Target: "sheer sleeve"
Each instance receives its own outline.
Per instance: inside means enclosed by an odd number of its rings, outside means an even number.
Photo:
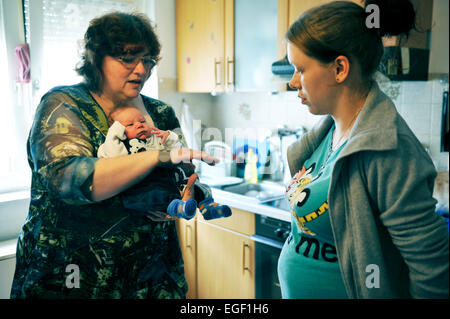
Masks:
[[[37,175],[38,180],[51,196],[58,198],[70,204],[91,204],[92,180],[95,164],[98,159],[94,156],[95,148],[87,122],[83,117],[75,101],[67,95],[61,92],[52,92],[43,97],[37,111],[28,142],[29,159],[33,174]]]

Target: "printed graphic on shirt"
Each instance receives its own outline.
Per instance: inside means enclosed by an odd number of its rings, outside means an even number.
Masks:
[[[160,139],[152,135],[152,136],[148,137],[147,139],[143,140],[136,138],[124,141],[124,144],[126,148],[130,154],[133,154],[149,150],[154,150],[156,149],[161,150],[165,148],[164,145],[161,144]]]
[[[301,235],[300,240],[296,243],[295,250],[296,254],[301,254],[305,257],[310,258],[317,260],[321,259],[322,260],[331,263],[337,262],[337,254],[335,246],[325,242],[322,242],[317,239],[313,237]],[[293,238],[292,233],[287,239],[288,244],[292,244]]]
[[[310,188],[306,188],[309,184],[321,176],[321,173],[314,176],[312,174],[316,166],[316,163],[314,163],[306,169],[305,166],[295,174],[287,188],[286,192],[290,205],[292,214],[296,220],[298,226],[301,231],[305,233],[310,235],[315,236],[316,234],[307,228],[304,224],[321,215],[328,207],[326,202],[320,206],[318,210],[303,216],[297,216],[295,207],[302,207],[308,200],[310,196],[311,192]],[[326,208],[324,211],[324,204]]]

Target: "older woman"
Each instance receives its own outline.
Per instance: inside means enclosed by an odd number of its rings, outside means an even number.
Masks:
[[[365,25],[367,14],[363,8],[349,1],[336,1],[311,9],[300,16],[287,33],[287,49],[289,61],[296,69],[289,86],[298,89],[298,96],[311,113],[326,115],[317,126],[288,149],[289,168],[294,177],[288,189],[288,195],[292,210],[292,232],[284,246],[279,259],[278,269],[283,298],[448,298],[449,248],[448,232],[444,221],[435,212],[435,201],[432,196],[436,172],[430,158],[389,99],[372,79],[383,53],[382,36],[406,33],[413,27],[415,13],[409,0],[368,0],[365,4],[377,4],[381,15],[380,28],[369,28]]]
[[[129,213],[121,204],[118,194],[141,180],[162,163],[169,165],[194,158],[210,161],[215,160],[202,152],[185,149],[169,152],[149,151],[112,158],[97,159],[97,150],[104,141],[108,128],[108,115],[118,105],[130,103],[141,109],[152,126],[156,126],[163,130],[174,130],[180,126],[172,108],[157,100],[139,94],[159,58],[160,45],[149,20],[139,14],[111,13],[92,20],[85,36],[85,51],[77,71],[86,81],[77,85],[53,88],[41,99],[27,143],[29,161],[32,171],[31,201],[28,216],[19,236],[16,269],[11,294],[11,298],[184,298],[187,288],[174,220],[166,220],[165,214],[153,214],[154,218],[129,218]]]

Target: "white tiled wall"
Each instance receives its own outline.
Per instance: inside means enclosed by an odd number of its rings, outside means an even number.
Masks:
[[[442,95],[444,90],[448,90],[448,85],[440,80],[433,80],[431,81],[407,82],[402,82],[400,96],[396,99],[396,104],[400,113],[421,142],[428,147],[431,156],[436,165],[439,170],[448,170],[449,162],[448,152],[440,153],[440,138],[442,106]]]
[[[300,103],[296,92],[284,92],[279,94],[261,93],[240,93],[226,94],[215,97],[211,100],[213,110],[206,125],[216,127],[222,130],[228,127],[237,127],[244,128],[248,127],[257,128],[263,127],[272,129],[285,124],[290,127],[303,126],[309,130],[320,117],[310,114],[307,109]],[[432,158],[438,170],[448,170],[449,153],[440,153],[440,138],[442,103],[442,94],[447,84],[439,79],[427,81],[380,82],[380,86],[393,100],[399,112],[419,139],[429,150]]]

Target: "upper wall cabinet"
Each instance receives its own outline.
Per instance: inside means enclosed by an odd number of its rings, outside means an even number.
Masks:
[[[237,91],[269,90],[272,76],[270,67],[272,62],[276,60],[277,52],[277,28],[278,0],[204,0],[176,0],[177,63],[177,71],[178,91],[185,92],[208,92],[215,93]]]
[[[272,78],[271,65],[277,58],[277,28],[278,0],[259,0],[256,2],[253,0],[235,0],[235,74],[235,91],[266,91],[272,89]]]
[[[432,21],[433,1],[411,0],[416,12],[416,28],[411,31],[408,37],[403,36],[399,37],[384,38],[385,52],[378,70],[383,73],[392,80],[427,80],[429,71],[430,39],[430,31],[437,28],[432,25]],[[290,25],[304,12],[310,8],[330,2],[330,0],[278,0],[279,9],[278,18],[278,59],[282,59],[286,54],[286,46],[283,40],[286,33]],[[444,9],[446,2],[448,7],[448,1],[444,0],[434,0],[439,2]],[[357,0],[347,0],[362,6],[363,1]],[[434,61],[442,61],[436,53]],[[433,68],[437,63],[433,63],[430,68],[432,72],[436,72]],[[446,69],[442,67],[438,69]]]
[[[176,0],[177,73],[178,92],[223,92],[229,90],[234,81],[234,33],[233,28],[234,0]]]
[[[332,1],[330,0],[278,0],[278,59],[284,58],[286,54],[286,46],[283,40],[285,35],[289,28],[297,19],[300,15],[309,9]],[[348,1],[354,2],[361,6],[361,1],[357,0],[345,0]]]
[[[411,81],[415,80],[422,81],[428,80],[429,72],[429,64],[431,32],[433,28],[432,24],[433,0],[424,1],[420,0],[411,0],[415,10],[416,14],[415,28],[410,31],[408,38],[404,35],[383,39],[385,50],[379,69],[385,75],[392,80],[407,80]]]

